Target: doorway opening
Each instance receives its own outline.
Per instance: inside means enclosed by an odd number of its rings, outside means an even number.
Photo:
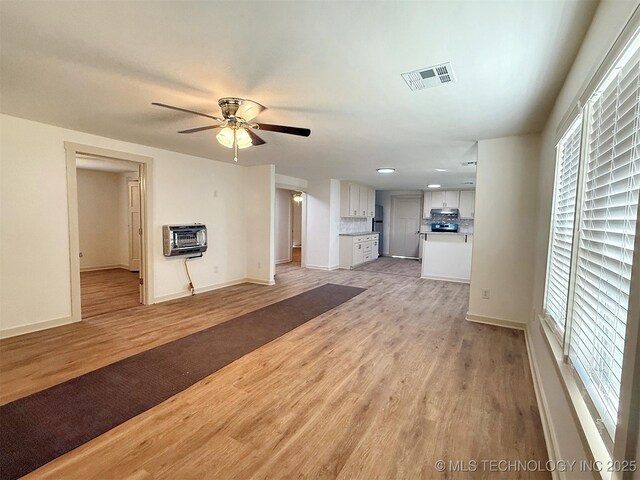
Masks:
[[[281,188],[276,188],[275,213],[275,240],[276,264],[281,265],[285,264],[289,267],[300,267],[302,260],[303,238],[302,231],[304,203],[304,194],[300,192]]]
[[[420,237],[420,228],[422,220],[422,198],[419,196],[393,196],[391,199],[391,221],[389,237],[389,254],[394,257],[413,259],[419,259]]]
[[[81,306],[82,318],[88,318],[115,311],[134,307],[142,303],[140,278],[141,254],[141,222],[139,165],[133,162],[108,160],[84,154],[76,154],[76,165],[80,274]]]
[[[296,262],[299,266],[301,264],[302,254],[302,212],[303,194],[299,192],[295,192],[292,196],[291,209],[291,241],[292,255],[291,253],[292,262]]]
[[[145,281],[151,278],[147,252],[149,247],[148,224],[150,218],[147,201],[147,182],[150,174],[151,158],[65,142],[68,189],[72,320],[76,321],[149,303],[150,282]]]

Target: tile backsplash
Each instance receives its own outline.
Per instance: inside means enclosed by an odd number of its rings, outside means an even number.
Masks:
[[[372,218],[353,218],[343,217],[340,219],[339,232],[340,234],[351,233],[368,232],[372,231]]]
[[[451,219],[450,217],[437,215],[433,215],[431,219],[423,219],[422,228],[424,230],[430,230],[431,224],[434,223],[457,223],[459,226],[459,233],[474,233],[474,219]]]

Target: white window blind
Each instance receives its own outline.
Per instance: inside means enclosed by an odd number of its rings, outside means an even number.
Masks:
[[[622,365],[629,298],[634,239],[638,214],[638,198],[640,182],[640,53],[636,45],[593,96],[589,106],[588,131],[588,143],[584,168],[584,188],[581,199],[575,287],[570,320],[569,358],[585,388],[587,394],[611,438],[614,438],[618,412]]]
[[[582,115],[579,115],[563,136],[557,146],[556,173],[551,228],[547,278],[544,304],[545,314],[553,323],[559,331],[563,333],[565,328],[568,299],[576,201],[576,195],[580,155],[582,120]]]

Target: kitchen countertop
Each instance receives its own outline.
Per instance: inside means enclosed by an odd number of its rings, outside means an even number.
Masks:
[[[379,235],[379,232],[358,232],[354,233],[341,233],[338,235],[343,236],[354,236],[373,235]]]
[[[473,235],[473,233],[459,232],[438,232],[424,231],[419,232],[422,234],[435,235]]]

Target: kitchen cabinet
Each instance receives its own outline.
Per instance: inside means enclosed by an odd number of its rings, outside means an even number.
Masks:
[[[372,188],[368,188],[368,204],[367,211],[368,215],[366,216],[374,218],[375,214],[375,197],[376,191]]]
[[[368,233],[360,235],[340,235],[339,267],[345,269],[350,269],[363,263],[374,260],[379,257],[379,233]]]
[[[460,202],[460,191],[452,190],[443,190],[441,191],[425,191],[423,199],[423,218],[431,218],[431,209],[444,208],[459,208]]]
[[[435,192],[431,192],[431,202],[432,208],[440,208],[444,207],[445,203],[445,192],[443,191],[433,191]]]
[[[423,202],[423,218],[428,219],[432,218],[431,217],[432,201],[432,192],[428,191],[424,191]]]
[[[375,189],[367,186],[352,182],[341,182],[340,209],[340,217],[355,217],[362,218],[373,217],[375,213]]]
[[[445,191],[435,191],[431,192],[432,196],[431,200],[432,204],[432,208],[459,208],[459,199],[460,191],[447,190]]]
[[[368,195],[369,187],[360,184],[359,189],[359,216],[364,217],[368,217]]]
[[[460,199],[459,214],[460,218],[465,219],[474,219],[475,201],[475,191],[460,191]]]
[[[471,278],[471,270],[473,243],[473,235],[469,234],[441,233],[427,233],[423,238],[422,272],[421,277],[430,279],[469,283]]]
[[[349,214],[346,216],[357,216],[359,209],[360,189],[359,185],[355,184],[349,184],[348,203],[348,208]]]

